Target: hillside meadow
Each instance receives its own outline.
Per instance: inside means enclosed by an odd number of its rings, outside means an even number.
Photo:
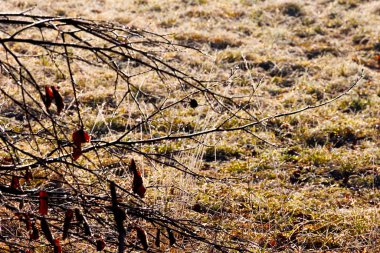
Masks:
[[[36,179],[29,188],[38,188],[56,181],[79,186],[88,194],[101,195],[109,189],[96,176],[114,181],[130,191],[131,176],[120,173],[134,158],[141,172],[146,191],[142,207],[152,208],[180,221],[195,221],[196,232],[226,249],[175,233],[176,243],[172,246],[168,235],[161,247],[154,246],[156,228],[148,224],[144,227],[149,240],[149,252],[291,252],[380,252],[380,2],[368,0],[265,1],[243,0],[100,0],[94,1],[6,0],[1,2],[1,13],[21,13],[46,16],[81,18],[147,31],[141,45],[134,41],[139,49],[158,57],[157,69],[161,60],[184,72],[183,79],[163,76],[158,72],[140,70],[127,60],[117,58],[118,64],[130,74],[128,85],[111,70],[97,64],[87,51],[65,52],[76,56],[81,62],[71,68],[77,85],[75,95],[66,69],[56,70],[66,62],[58,57],[52,60],[47,56],[21,58],[42,53],[35,45],[7,44],[28,67],[39,84],[58,85],[66,106],[56,118],[58,137],[69,142],[80,121],[91,136],[91,144],[83,142],[88,151],[74,163],[94,174],[76,174],[75,167],[56,167],[53,173],[41,168],[35,170]],[[53,132],[47,117],[36,120],[23,116],[24,112],[12,106],[4,92],[1,96],[0,117],[1,128],[11,130],[18,134],[39,129],[39,124]],[[55,141],[30,138],[20,141],[20,148],[37,156],[46,156]],[[2,90],[21,101],[22,96],[18,87],[4,73],[0,78]],[[72,242],[61,240],[65,252],[95,252],[95,248],[84,248],[85,242],[77,239]],[[0,218],[5,220],[11,215],[8,209],[0,206]],[[1,185],[9,185],[10,175],[4,172],[1,177]],[[50,252],[53,248],[39,245],[34,252]],[[3,142],[0,155],[6,158],[9,151]],[[107,149],[107,145],[121,136],[121,143]],[[106,244],[106,252],[116,252],[116,245]],[[3,62],[8,54],[0,47],[0,58]],[[2,252],[11,251],[1,238]],[[141,245],[134,234],[129,244]],[[38,39],[38,32],[21,35]],[[166,138],[172,135],[191,135],[185,138]],[[150,43],[149,38],[157,39],[163,46]],[[122,152],[114,151],[124,144],[129,147]],[[174,159],[160,164],[160,156]],[[19,164],[29,164],[33,159],[22,160],[23,153]],[[128,248],[129,252],[143,251],[140,247]],[[104,145],[104,150],[96,151],[95,145]],[[251,122],[261,122],[247,127],[241,127]],[[148,124],[133,128],[145,120]],[[205,90],[191,86],[194,82]],[[81,118],[76,116],[76,109],[81,112]],[[38,208],[32,202],[28,208]],[[18,30],[10,27],[10,34]],[[8,36],[0,33],[0,40]],[[220,131],[221,128],[236,130]]]

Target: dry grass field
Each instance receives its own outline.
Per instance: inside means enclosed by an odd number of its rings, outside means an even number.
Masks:
[[[112,176],[113,169],[125,166],[133,156],[139,165],[147,191],[143,203],[177,219],[193,220],[205,227],[217,226],[223,233],[205,229],[198,232],[205,237],[240,249],[224,249],[231,252],[380,252],[380,2],[375,0],[292,0],[284,1],[266,0],[100,0],[94,1],[2,0],[1,13],[15,13],[29,10],[29,14],[81,18],[107,22],[158,33],[181,49],[172,51],[169,46],[151,53],[205,84],[220,96],[232,97],[235,103],[221,108],[203,93],[181,85],[175,78],[162,79],[154,73],[138,74],[130,78],[140,93],[135,97],[140,103],[133,103],[134,96],[124,99],[127,89],[125,83],[116,81],[114,73],[108,69],[82,63],[73,66],[83,123],[93,139],[86,147],[112,141],[155,110],[161,101],[171,102],[183,100],[151,120],[148,126],[135,129],[122,141],[142,140],[132,149],[116,158],[112,150],[90,151],[74,162],[91,170],[101,167],[113,168],[100,176],[113,180],[129,189],[129,178]],[[57,72],[56,66],[45,56],[22,58],[40,84],[59,85],[67,107],[56,120],[63,130],[58,135],[67,140],[78,124],[70,79]],[[1,128],[16,131],[38,131],[40,126],[32,122],[31,126],[11,106],[2,92],[0,111]],[[218,252],[213,245],[190,241],[178,234],[176,246],[154,247],[154,231],[147,225],[150,252]],[[147,143],[142,141],[172,134],[192,134],[216,127],[232,128],[263,119],[262,123],[236,131],[217,131],[189,138]],[[75,175],[75,169],[67,169],[63,163],[60,173],[55,174],[41,168],[36,168],[36,174],[47,180],[81,178],[81,183],[90,185],[93,177]],[[48,141],[32,139],[19,145],[37,156],[44,156],[53,145]],[[183,165],[184,171],[148,159],[144,154],[170,155]],[[23,99],[18,88],[3,74],[0,78],[1,87],[16,98]],[[345,95],[326,105],[286,116],[272,117],[323,103],[344,93],[359,78],[357,85]],[[65,252],[92,252],[96,249],[84,249],[80,240],[72,243],[68,240],[63,243]],[[39,54],[37,47],[26,48],[15,43],[6,45],[19,55]],[[231,117],[225,110],[237,105],[247,110],[237,110]],[[9,184],[8,174],[1,174],[1,185]],[[35,252],[50,252],[50,247],[37,247]],[[35,188],[47,183],[43,180],[31,184]],[[198,106],[191,107],[188,99],[196,99]],[[1,46],[0,59],[4,60],[6,54]],[[47,126],[49,120],[40,118],[42,125]],[[9,210],[4,209],[1,218],[7,217]],[[115,253],[115,248],[107,245],[105,249]],[[2,145],[1,154],[5,157],[6,150]],[[64,61],[57,58],[56,63],[64,65]],[[0,33],[0,40],[8,36]],[[146,51],[150,45],[141,45]],[[108,189],[105,182],[100,188]],[[122,66],[130,63],[119,61]],[[83,52],[83,58],[91,58]]]

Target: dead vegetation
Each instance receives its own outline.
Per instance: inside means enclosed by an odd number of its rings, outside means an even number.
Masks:
[[[31,1],[5,1],[3,10],[18,12],[33,8],[28,14],[63,17],[42,23],[62,26],[68,43],[81,46],[64,49],[62,37],[53,30],[37,28],[14,37],[35,40],[38,44],[25,41],[3,41],[22,27],[2,24],[0,29],[2,72],[1,79],[2,99],[0,120],[3,134],[8,139],[2,139],[2,172],[1,247],[6,251],[29,247],[36,252],[45,252],[55,246],[42,236],[36,241],[32,241],[33,227],[28,231],[24,215],[16,216],[7,204],[34,215],[31,220],[41,234],[42,215],[38,214],[39,200],[36,194],[41,189],[53,194],[46,217],[54,238],[59,238],[64,252],[94,251],[105,242],[105,250],[114,252],[118,246],[118,226],[115,218],[121,205],[128,218],[124,221],[126,244],[132,250],[141,251],[148,246],[148,251],[208,252],[214,250],[264,252],[378,252],[380,123],[379,52],[379,5],[377,1],[145,1]],[[44,99],[44,86],[58,86],[66,108],[58,115],[54,101],[47,114]],[[82,20],[89,29],[78,34],[84,41],[76,41],[67,28],[72,25],[64,20],[67,15],[113,22],[107,23]],[[77,209],[83,212],[92,230],[91,236],[75,214],[68,239],[62,240],[66,210]],[[72,161],[73,147],[72,133],[82,126],[91,136],[91,142],[82,142],[79,160]],[[137,187],[133,190],[134,173],[128,171],[131,158],[136,159],[146,190],[143,200]],[[344,96],[325,106],[290,115],[281,114],[321,104],[347,91],[364,69],[361,83]],[[89,36],[99,24],[105,34],[115,28],[122,30],[107,35],[116,46]],[[12,176],[19,176],[26,198],[5,191],[11,187]],[[36,86],[10,53],[14,53],[32,73]],[[117,183],[118,201],[111,201],[110,181]],[[25,184],[26,168],[32,164],[33,180]],[[244,127],[242,131],[213,131],[217,129],[235,129],[257,121],[263,122]],[[87,42],[97,46],[101,51],[81,49]],[[76,93],[69,73],[66,56],[72,68]],[[65,200],[59,195],[61,191],[71,197]],[[108,59],[101,55],[102,49],[107,49]],[[159,234],[161,244],[157,246],[155,241]],[[44,40],[57,44],[40,44]]]

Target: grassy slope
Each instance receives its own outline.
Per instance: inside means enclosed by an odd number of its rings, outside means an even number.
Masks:
[[[377,188],[380,183],[375,179],[379,169],[380,119],[380,78],[379,66],[372,58],[380,52],[380,3],[376,1],[343,0],[331,1],[293,1],[291,5],[281,1],[216,1],[211,0],[129,1],[108,0],[90,1],[17,1],[9,0],[2,9],[16,11],[34,7],[33,13],[74,16],[117,22],[167,34],[180,43],[198,47],[208,55],[202,58],[197,54],[180,57],[181,66],[190,73],[204,79],[228,79],[231,69],[240,66],[236,73],[220,90],[228,94],[243,93],[261,80],[261,84],[252,103],[260,118],[266,116],[314,104],[334,96],[349,86],[363,67],[366,76],[359,86],[347,96],[328,106],[294,116],[271,121],[264,127],[253,129],[259,136],[279,147],[273,147],[246,134],[228,134],[204,140],[213,148],[201,148],[188,156],[197,158],[194,167],[207,175],[229,178],[239,178],[225,183],[200,181],[178,174],[179,180],[174,181],[163,171],[158,170],[146,175],[151,185],[159,184],[181,190],[165,191],[149,194],[148,199],[154,204],[161,204],[175,213],[199,219],[203,222],[217,224],[272,251],[318,249],[341,251],[358,250],[376,251],[380,240],[378,233],[380,196]],[[82,94],[83,99],[94,100],[89,91]],[[270,61],[276,65],[275,70],[265,70]],[[185,113],[178,114],[183,117],[191,117]],[[99,93],[97,97],[101,99],[104,95]],[[92,111],[94,119],[98,112]]]

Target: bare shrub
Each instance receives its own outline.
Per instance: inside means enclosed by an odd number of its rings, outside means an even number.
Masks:
[[[210,247],[221,251],[242,250],[258,247],[255,243],[234,236],[235,240],[226,240],[231,232],[219,227],[165,212],[163,207],[150,201],[148,196],[154,194],[155,188],[150,186],[145,177],[159,170],[178,171],[196,179],[219,180],[200,173],[195,169],[202,160],[180,159],[188,152],[203,147],[204,138],[213,134],[243,131],[249,132],[253,138],[261,138],[249,129],[273,119],[295,114],[333,102],[357,85],[359,78],[343,93],[329,100],[293,111],[258,118],[254,109],[244,106],[250,103],[259,84],[253,85],[249,93],[241,95],[224,93],[222,81],[199,80],[194,76],[181,71],[180,55],[197,50],[172,43],[164,36],[133,28],[81,19],[20,14],[2,14],[0,18],[1,116],[1,158],[0,199],[2,206],[0,241],[6,249],[37,249],[48,246],[59,252],[62,247],[69,252],[78,252],[91,245],[92,249],[123,252],[127,249],[158,249],[164,247],[195,248]],[[197,110],[207,111],[208,118],[197,114]],[[97,110],[99,118],[95,117],[89,110]]]

